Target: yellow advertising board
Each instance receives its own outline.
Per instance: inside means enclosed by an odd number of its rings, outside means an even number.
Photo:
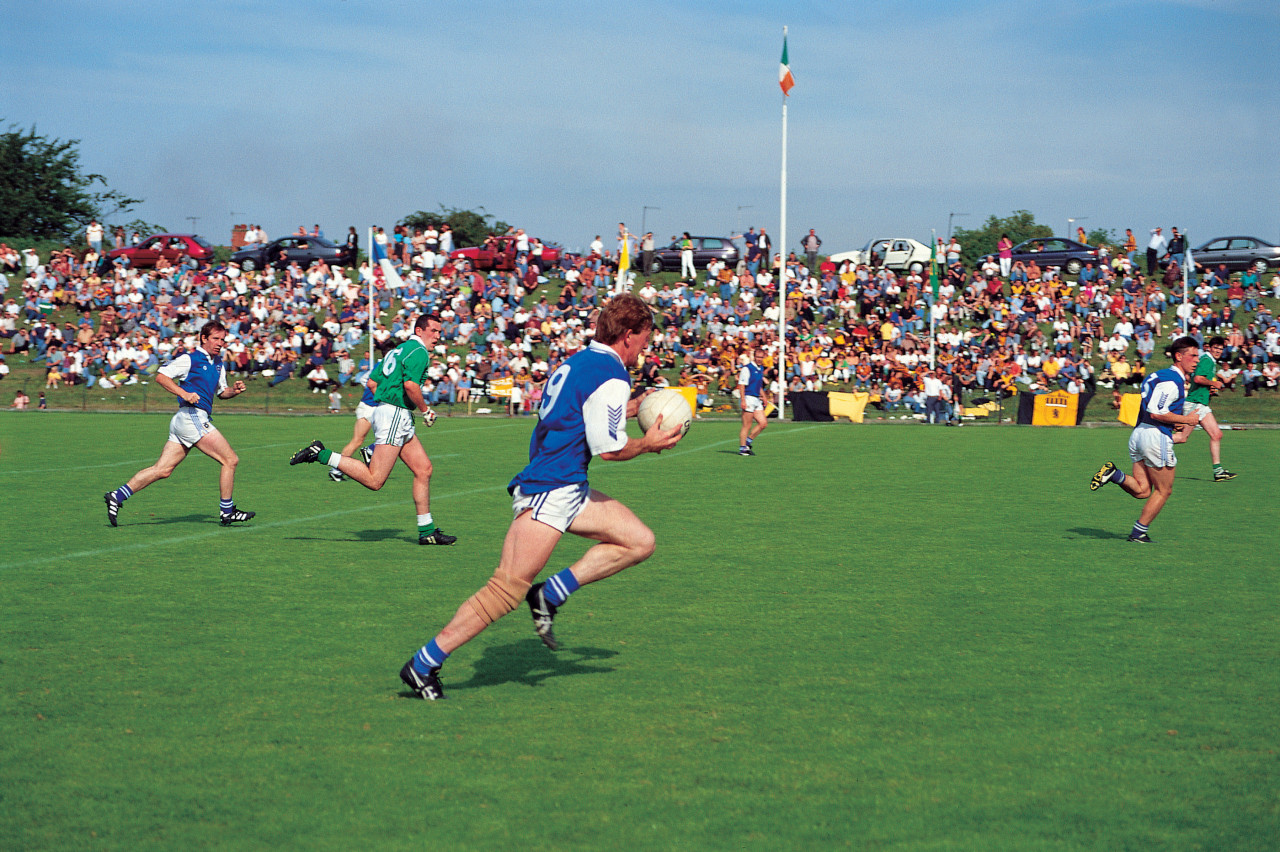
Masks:
[[[1121,398],[1121,404],[1118,413],[1118,420],[1132,427],[1137,427],[1141,397],[1141,394],[1124,394]]]
[[[1075,426],[1077,421],[1078,395],[1069,393],[1065,391],[1056,391],[1051,393],[1036,395],[1032,420],[1032,425],[1043,426]]]
[[[494,379],[489,382],[488,394],[497,397],[510,397],[513,389],[513,378],[509,376],[502,378]]]
[[[697,413],[697,388],[692,386],[672,387],[672,389],[680,393],[685,398],[693,412]]]

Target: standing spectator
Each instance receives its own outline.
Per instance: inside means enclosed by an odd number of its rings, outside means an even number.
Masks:
[[[329,404],[328,409],[331,414],[339,414],[341,410],[342,393],[335,388],[329,394]]]
[[[1146,250],[1147,260],[1147,277],[1153,277],[1158,267],[1158,260],[1168,251],[1168,245],[1162,233],[1162,228],[1158,227],[1151,230],[1151,237]]]
[[[957,237],[952,236],[946,247],[946,262],[949,268],[960,262],[962,248]]]
[[[685,231],[680,241],[681,257],[681,278],[693,281],[696,279],[696,271],[694,263],[693,241],[688,231]]]
[[[811,228],[807,236],[802,239],[801,243],[802,247],[806,254],[808,268],[811,273],[817,273],[817,261],[818,251],[822,243],[821,239],[816,234],[815,229]]]
[[[1125,253],[1130,265],[1134,263],[1137,246],[1136,239],[1131,228],[1126,228],[1125,233],[1125,241],[1122,249]]]
[[[1003,279],[1008,279],[1011,273],[1012,259],[1012,249],[1014,244],[1008,234],[1004,232],[997,244],[999,260],[1000,274]]]
[[[88,245],[92,248],[94,252],[100,255],[102,250],[104,235],[104,227],[95,219],[89,223],[86,229],[86,240]]]
[[[1167,250],[1172,259],[1173,263],[1180,268],[1183,264],[1184,257],[1186,249],[1186,241],[1185,236],[1180,233],[1177,227],[1173,227]]]
[[[646,232],[641,241],[641,270],[643,274],[648,275],[652,266],[655,247],[654,237],[652,232]]]

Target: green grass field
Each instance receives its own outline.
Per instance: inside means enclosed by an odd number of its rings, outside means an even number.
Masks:
[[[316,436],[340,446],[350,435],[351,418],[222,416],[216,420],[240,455],[236,500],[259,516],[242,528],[217,525],[216,466],[199,454],[124,505],[119,529],[107,526],[101,495],[156,458],[169,415],[0,414],[0,849],[476,849],[1273,849],[1280,826],[1280,768],[1277,764],[1279,431],[1229,431],[1223,458],[1239,479],[1213,484],[1203,433],[1182,449],[1177,488],[1145,548],[1123,541],[1140,505],[1113,487],[1091,494],[1086,481],[1103,459],[1123,460],[1127,430],[776,423],[758,442],[757,458],[737,458],[735,423],[700,422],[674,452],[593,467],[592,485],[625,501],[656,530],[660,548],[649,562],[574,595],[556,620],[562,651],[543,648],[523,607],[454,655],[444,669],[447,702],[410,700],[396,670],[492,572],[510,514],[505,482],[524,462],[531,420],[445,419],[423,436],[435,462],[432,512],[460,544],[452,548],[416,547],[408,473],[401,467],[381,493],[328,481],[321,466],[289,468],[289,452]],[[550,567],[567,566],[586,545],[566,538]]]

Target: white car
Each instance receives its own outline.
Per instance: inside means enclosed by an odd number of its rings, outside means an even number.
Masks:
[[[847,259],[856,264],[865,264],[874,268],[883,267],[897,271],[908,270],[914,272],[921,272],[929,266],[931,252],[929,247],[915,240],[908,238],[882,238],[871,240],[863,249],[834,254],[830,256],[830,260],[838,265]]]

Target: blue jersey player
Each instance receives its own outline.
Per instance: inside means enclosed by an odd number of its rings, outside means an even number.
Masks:
[[[744,365],[739,373],[738,382],[742,420],[739,455],[754,455],[753,446],[754,440],[767,426],[767,419],[764,402],[764,351],[758,348],[753,351],[752,361]]]
[[[1130,435],[1129,450],[1133,463],[1132,474],[1126,475],[1110,462],[1104,463],[1091,480],[1090,487],[1094,491],[1109,483],[1115,483],[1132,496],[1146,501],[1127,541],[1148,544],[1152,542],[1148,535],[1149,527],[1171,495],[1177,463],[1173,447],[1176,426],[1185,425],[1194,426],[1198,420],[1197,414],[1183,412],[1189,377],[1195,370],[1200,356],[1197,340],[1188,336],[1175,340],[1168,351],[1174,365],[1151,374],[1143,381],[1138,423]]]
[[[251,519],[256,513],[237,509],[233,500],[234,477],[238,458],[223,435],[211,422],[212,398],[229,399],[245,391],[246,387],[242,380],[228,386],[222,354],[228,330],[221,323],[213,321],[204,325],[199,332],[199,346],[190,353],[179,356],[160,369],[155,380],[162,388],[178,397],[179,409],[171,420],[168,440],[155,464],[136,473],[125,485],[104,495],[110,525],[116,526],[121,503],[157,480],[169,477],[194,446],[220,464],[220,521],[223,526]]]
[[[379,404],[375,394],[377,387],[376,377],[383,363],[377,361],[364,383],[362,397],[356,408],[352,439],[342,449],[340,455],[352,459],[356,450],[361,449],[364,441],[372,427],[374,410]],[[330,468],[329,473],[330,479],[336,482],[344,481],[345,475],[337,468]],[[361,452],[367,466],[372,457],[372,447]]]
[[[655,548],[654,534],[624,505],[588,485],[588,464],[595,455],[613,462],[674,447],[682,435],[678,423],[668,431],[659,420],[642,438],[628,438],[625,420],[638,411],[640,399],[630,399],[629,371],[646,346],[654,322],[649,308],[637,297],[626,292],[612,298],[600,312],[593,343],[560,366],[547,381],[530,446],[529,464],[510,481],[514,517],[505,538],[499,564],[489,582],[459,608],[449,623],[400,670],[401,679],[421,698],[433,700],[445,697],[437,672],[448,656],[496,620],[528,601],[539,638],[551,649],[559,647],[551,626],[558,607],[579,587],[606,578],[648,558]],[[538,585],[532,585],[565,531],[598,542],[576,562]]]

